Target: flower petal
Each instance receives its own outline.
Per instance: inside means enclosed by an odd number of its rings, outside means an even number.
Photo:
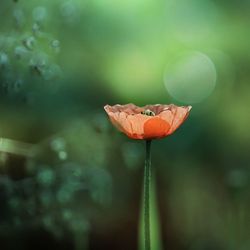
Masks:
[[[173,122],[174,117],[173,112],[169,109],[167,110],[165,110],[161,112],[158,116],[160,118],[164,120],[170,124],[174,123]]]
[[[107,113],[110,112],[114,112],[112,113],[119,112],[124,112],[128,114],[136,114],[140,113],[143,109],[144,108],[141,108],[131,103],[128,104],[124,105],[117,104],[113,106],[108,105],[107,104],[104,108]]]
[[[173,119],[171,126],[171,127],[168,134],[172,134],[185,120],[187,118],[192,107],[191,106],[181,107],[174,106],[172,109]]]
[[[132,132],[132,128],[130,123],[128,119],[127,118],[128,116],[129,115],[124,112],[118,112],[112,113],[114,112],[109,112],[108,114],[110,119],[112,123],[116,128],[122,132],[123,132],[129,136]]]
[[[137,139],[143,139],[144,133],[144,126],[145,122],[151,118],[152,117],[140,114],[136,114],[138,115],[129,115],[127,118],[130,124],[131,124],[132,130],[132,138]]]

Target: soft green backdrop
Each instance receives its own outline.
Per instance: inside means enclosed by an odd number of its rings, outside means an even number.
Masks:
[[[171,103],[194,106],[186,123],[169,138],[153,142],[152,156],[155,180],[153,198],[153,239],[154,249],[189,250],[250,250],[250,165],[249,161],[250,137],[249,129],[250,81],[250,31],[250,2],[246,0],[239,1],[211,0],[126,0],[60,0],[22,1],[1,0],[0,6],[0,249],[114,249],[125,250],[139,249],[139,238],[142,179],[144,158],[144,142],[133,141],[116,131],[109,123],[103,109],[104,104],[128,103],[133,102],[139,105],[154,103]]]

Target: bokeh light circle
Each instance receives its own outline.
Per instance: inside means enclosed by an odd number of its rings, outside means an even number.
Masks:
[[[206,55],[200,52],[189,52],[182,55],[176,60],[172,63],[168,65],[165,71],[164,76],[164,83],[167,90],[170,95],[175,99],[181,102],[186,103],[198,103],[202,101],[208,97],[213,91],[215,87],[216,83],[216,69],[214,64],[212,60]]]

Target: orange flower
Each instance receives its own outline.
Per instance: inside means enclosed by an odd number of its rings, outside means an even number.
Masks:
[[[154,105],[147,105],[143,107],[139,107],[133,104],[120,105],[118,104],[113,106],[107,105],[104,108],[114,126],[116,126],[120,131],[124,133],[129,137],[133,139],[147,139],[145,140],[157,139],[165,137],[173,133],[185,120],[188,116],[192,106],[185,106],[179,107],[173,104],[167,105],[162,105],[158,104]]]

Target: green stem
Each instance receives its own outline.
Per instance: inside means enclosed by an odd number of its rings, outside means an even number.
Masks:
[[[145,250],[149,250],[151,249],[150,242],[150,189],[151,169],[151,140],[146,140],[146,156],[144,172],[144,238]]]

